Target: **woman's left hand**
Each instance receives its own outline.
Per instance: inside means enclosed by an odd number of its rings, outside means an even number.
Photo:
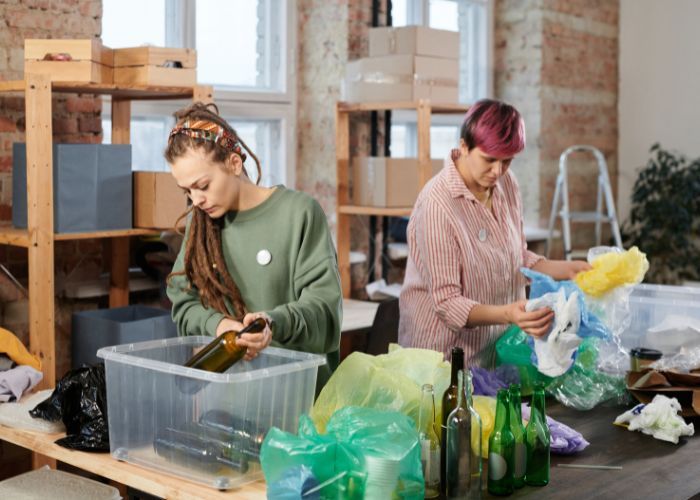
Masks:
[[[559,281],[564,280],[572,280],[580,272],[587,271],[592,269],[591,265],[584,261],[550,260],[546,259],[538,262],[531,268],[534,270],[548,275],[554,279]]]
[[[244,360],[249,361],[257,357],[260,351],[261,351],[270,345],[272,338],[272,332],[270,327],[271,321],[269,316],[265,312],[247,313],[243,319],[243,326],[245,327],[260,317],[266,320],[266,327],[262,332],[254,333],[245,333],[239,336],[236,343],[239,345],[247,347],[247,351]]]

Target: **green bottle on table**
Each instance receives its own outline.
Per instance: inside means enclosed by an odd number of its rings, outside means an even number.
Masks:
[[[511,495],[515,489],[513,484],[515,442],[510,423],[510,401],[508,389],[500,389],[497,394],[497,404],[494,429],[489,439],[488,482],[488,492],[493,495]]]
[[[520,488],[524,486],[524,481],[526,469],[527,451],[525,440],[525,428],[522,423],[521,404],[521,389],[519,384],[511,384],[509,388],[510,406],[510,424],[511,430],[514,436],[514,478],[513,483],[515,488]]]
[[[546,422],[545,409],[545,394],[543,384],[540,383],[536,385],[532,398],[530,415],[530,419],[526,428],[525,436],[527,451],[527,459],[525,479],[525,484],[533,486],[544,486],[548,484],[550,471],[550,450],[551,436]]]

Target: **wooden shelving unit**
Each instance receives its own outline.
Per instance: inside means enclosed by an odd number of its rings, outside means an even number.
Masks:
[[[92,238],[111,238],[111,270],[109,302],[111,308],[128,305],[129,238],[133,236],[157,234],[155,230],[139,229],[55,234],[53,224],[52,92],[110,95],[112,99],[112,144],[130,144],[131,100],[191,99],[206,102],[211,101],[213,92],[211,86],[176,87],[102,84],[52,81],[50,76],[25,72],[25,80],[0,82],[0,92],[23,92],[25,100],[26,124],[28,229],[0,226],[0,244],[24,247],[28,249],[29,295],[29,321],[30,351],[42,360],[44,377],[41,386],[45,388],[54,387],[56,382],[55,335],[54,242]]]
[[[338,102],[336,106],[336,150],[337,172],[337,241],[338,261],[344,298],[350,297],[351,288],[350,275],[350,226],[352,215],[409,216],[413,207],[390,208],[352,205],[350,201],[349,188],[350,137],[349,128],[350,114],[356,112],[395,110],[415,110],[417,114],[418,162],[420,187],[424,186],[432,175],[430,147],[430,127],[432,114],[463,114],[466,110],[468,105],[458,104],[431,103],[428,99],[415,102],[400,101],[396,102],[356,103]]]

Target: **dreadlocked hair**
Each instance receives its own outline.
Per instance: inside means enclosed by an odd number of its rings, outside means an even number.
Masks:
[[[186,212],[179,217],[175,227],[180,227],[180,222],[191,214],[189,236],[185,241],[184,270],[172,273],[167,277],[169,284],[172,277],[185,275],[191,286],[195,286],[204,307],[212,308],[230,318],[231,315],[227,306],[227,300],[234,310],[234,319],[241,321],[248,311],[239,289],[232,277],[228,272],[222,251],[221,234],[223,218],[213,219],[202,210],[191,205]],[[191,150],[200,149],[214,161],[224,164],[232,152],[211,141],[192,138],[183,134],[178,134],[171,137],[164,153],[166,161],[171,164]],[[231,133],[255,162],[258,174],[256,184],[260,184],[261,174],[261,167],[258,159],[233,128],[221,117],[215,104],[198,102],[175,113],[176,125],[180,125],[186,120],[206,120],[215,123]],[[243,172],[247,175],[244,167]]]

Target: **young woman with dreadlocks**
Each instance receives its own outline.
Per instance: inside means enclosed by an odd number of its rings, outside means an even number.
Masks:
[[[228,123],[220,117],[215,105],[197,103],[174,114],[177,121],[170,134],[165,154],[177,184],[186,192],[192,203],[188,213],[184,242],[169,279],[167,291],[173,305],[172,313],[180,335],[218,335],[231,330],[239,330],[260,316],[267,320],[268,328],[262,333],[241,335],[237,343],[247,347],[246,359],[251,359],[270,344],[287,348],[326,355],[329,363],[318,372],[320,389],[338,363],[342,299],[336,255],[323,210],[312,197],[280,185],[268,188],[259,186],[261,167],[258,159]],[[252,182],[243,166],[248,154],[257,166],[257,182]]]

